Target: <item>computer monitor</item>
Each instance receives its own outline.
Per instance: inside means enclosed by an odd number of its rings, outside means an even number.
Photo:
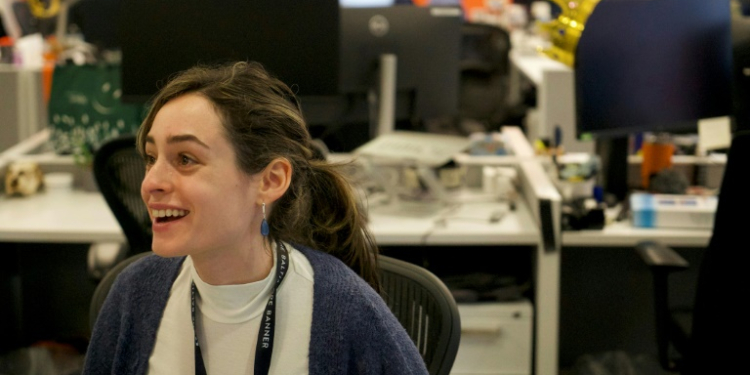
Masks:
[[[117,35],[118,15],[122,3],[129,0],[79,0],[71,3],[67,16],[68,22],[67,29],[76,29],[83,37],[85,41],[95,46],[99,51],[108,50],[116,50],[120,49],[120,42]]]
[[[644,132],[697,133],[699,119],[728,116],[732,115],[731,83],[732,79],[732,56],[729,0],[653,0],[633,1],[601,0],[589,17],[576,49],[575,71],[576,128],[578,135],[589,134],[595,139],[597,151],[604,166],[601,180],[604,190],[623,200],[628,192],[627,174],[622,172],[628,170],[629,136]]]
[[[196,64],[248,59],[258,61],[296,91],[314,137],[334,140],[335,151],[350,151],[371,138],[369,121],[373,116],[368,94],[378,89],[379,58],[384,53],[397,55],[396,121],[407,127],[426,118],[457,115],[458,99],[461,12],[459,7],[426,8],[408,5],[373,8],[342,8],[337,0],[284,1],[264,0],[225,0],[220,5],[198,0],[123,0],[118,24],[122,54],[122,101],[145,103],[171,75]],[[373,25],[381,34],[373,35],[370,30],[373,16],[383,22]],[[362,131],[362,121],[367,129]]]
[[[262,63],[267,70],[292,87],[300,95],[336,95],[339,91],[339,4],[337,0],[223,0],[219,2],[195,0],[122,0],[119,23],[119,36],[122,54],[122,100],[130,102],[144,102],[151,98],[171,75],[199,63],[216,63],[234,60],[253,60]]]
[[[439,117],[452,117],[458,114],[458,99],[460,71],[459,66],[461,51],[461,29],[463,17],[460,7],[420,7],[408,5],[397,5],[389,7],[341,8],[341,56],[340,91],[349,94],[377,92],[381,100],[394,100],[394,112],[406,113],[416,122]],[[395,92],[392,99],[388,98],[388,93],[381,91],[381,75],[384,69],[382,57],[387,55],[395,56]],[[404,104],[409,105],[407,109],[403,108]]]
[[[698,119],[726,116],[731,114],[732,49],[730,31],[730,1],[716,0],[667,0],[623,1],[603,0],[597,4],[587,21],[576,50],[575,85],[578,134],[591,133],[595,138],[621,137],[640,132],[696,132]]]

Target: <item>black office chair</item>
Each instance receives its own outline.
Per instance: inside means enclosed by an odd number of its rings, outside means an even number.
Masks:
[[[657,341],[660,364],[666,370],[686,375],[697,374],[731,374],[747,367],[743,362],[746,354],[744,336],[748,331],[747,314],[740,304],[747,292],[747,244],[749,227],[744,219],[750,211],[750,199],[745,188],[746,163],[750,158],[750,130],[734,134],[719,194],[719,201],[715,217],[712,237],[699,267],[694,304],[691,309],[671,309],[669,304],[668,277],[672,272],[684,269],[691,266],[673,250],[655,242],[642,243],[637,246],[638,253],[650,268],[654,279]]]
[[[462,35],[460,64],[459,108],[461,119],[466,120],[474,120],[484,125],[486,131],[497,130],[505,124],[510,113],[510,109],[507,103],[507,96],[509,88],[509,53],[511,46],[509,31],[493,25],[471,23],[467,22],[462,27]]]
[[[135,135],[127,134],[110,140],[101,145],[94,153],[93,171],[94,177],[100,191],[123,231],[127,241],[124,245],[114,249],[110,244],[95,244],[89,251],[89,273],[95,281],[100,281],[112,267],[129,256],[151,250],[151,223],[146,206],[143,204],[140,193],[140,186],[145,174],[145,164],[142,158],[138,153],[135,144]]]
[[[456,303],[451,293],[442,281],[426,269],[404,261],[381,255],[379,261],[381,271],[380,275],[383,287],[382,295],[387,304],[404,327],[416,345],[427,366],[430,375],[448,375],[453,365],[458,349],[460,338],[460,319]],[[119,263],[107,273],[95,290],[90,307],[90,326],[92,331],[100,310],[116,278],[124,269],[135,261],[153,252],[145,252],[134,255]]]
[[[143,159],[137,152],[134,135],[126,135],[106,142],[95,152],[93,170],[97,184],[108,205],[122,228],[128,243],[128,256],[150,250],[152,237],[151,224],[147,209],[142,200],[140,192],[141,183],[145,175],[145,164]]]
[[[382,296],[394,314],[406,329],[426,363],[430,375],[449,375],[457,353],[460,340],[460,318],[455,300],[446,285],[437,277],[426,269],[411,263],[386,256],[380,255],[379,260],[381,282],[383,287]]]

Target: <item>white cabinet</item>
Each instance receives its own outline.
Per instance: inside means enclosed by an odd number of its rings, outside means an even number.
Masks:
[[[531,375],[532,362],[533,322],[533,306],[528,300],[516,302],[464,304],[458,304],[462,327],[461,339],[457,356],[450,375]]]

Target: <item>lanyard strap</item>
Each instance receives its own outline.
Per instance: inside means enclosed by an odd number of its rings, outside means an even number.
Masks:
[[[263,316],[262,314],[255,354],[254,374],[259,375],[263,375],[268,374],[272,355],[275,323],[275,302],[277,289],[285,277],[288,267],[288,251],[284,244],[279,241],[277,248],[276,273],[276,281],[266,306]],[[197,291],[194,281],[191,284],[191,308],[192,322],[194,331],[195,361],[195,373],[198,375],[207,375],[205,366],[197,336],[197,332],[195,323],[196,315],[195,298]]]

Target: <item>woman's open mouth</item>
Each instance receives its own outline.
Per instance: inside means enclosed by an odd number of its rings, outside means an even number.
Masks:
[[[164,223],[173,221],[181,219],[189,213],[188,211],[175,209],[157,210],[155,209],[150,212],[156,223]]]

